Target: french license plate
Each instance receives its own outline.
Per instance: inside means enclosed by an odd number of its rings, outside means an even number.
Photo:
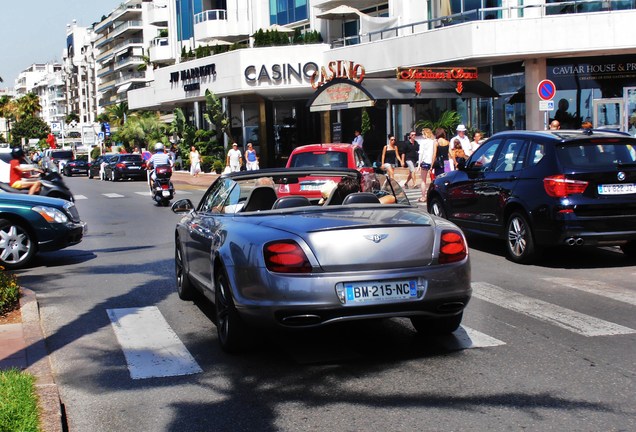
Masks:
[[[313,183],[311,184],[301,184],[300,189],[302,191],[317,191],[321,189],[323,185],[322,183],[318,184]]]
[[[361,282],[345,283],[346,303],[370,303],[397,300],[413,300],[417,298],[417,280],[400,280],[396,281],[379,281]]]
[[[615,195],[632,194],[636,193],[636,183],[627,183],[625,184],[606,184],[598,185],[598,191],[599,195]]]
[[[134,170],[138,170],[141,168],[138,166],[129,166],[129,169]]]

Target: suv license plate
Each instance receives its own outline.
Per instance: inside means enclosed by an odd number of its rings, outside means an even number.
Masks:
[[[624,184],[606,184],[598,185],[598,193],[601,195],[615,195],[632,194],[636,193],[636,184],[632,183],[628,183]]]
[[[375,281],[361,282],[345,283],[346,303],[369,303],[399,300],[413,300],[417,299],[417,280],[400,280],[396,281]]]

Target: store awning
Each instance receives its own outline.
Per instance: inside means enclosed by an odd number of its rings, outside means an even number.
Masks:
[[[466,81],[462,82],[463,89],[460,95],[456,90],[458,84],[453,81],[420,81],[421,91],[418,97],[415,92],[415,81],[402,81],[394,79],[384,78],[375,79],[367,77],[361,85],[376,99],[395,100],[437,99],[450,98],[484,98],[499,97],[499,94],[491,87],[487,84],[481,81]]]
[[[311,112],[367,107],[375,105],[375,101],[374,97],[360,85],[352,81],[343,79],[335,79],[320,87],[308,101],[307,104]]]

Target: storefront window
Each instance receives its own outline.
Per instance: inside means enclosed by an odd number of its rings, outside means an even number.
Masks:
[[[525,80],[523,71],[493,76],[493,87],[501,96],[493,100],[492,134],[504,130],[521,129],[526,129],[525,119],[526,115],[525,104]]]

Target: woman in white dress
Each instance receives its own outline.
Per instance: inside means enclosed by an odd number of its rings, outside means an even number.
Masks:
[[[190,171],[190,175],[197,177],[201,170],[200,165],[200,155],[198,151],[195,146],[191,146],[190,159],[190,164],[191,162]]]

